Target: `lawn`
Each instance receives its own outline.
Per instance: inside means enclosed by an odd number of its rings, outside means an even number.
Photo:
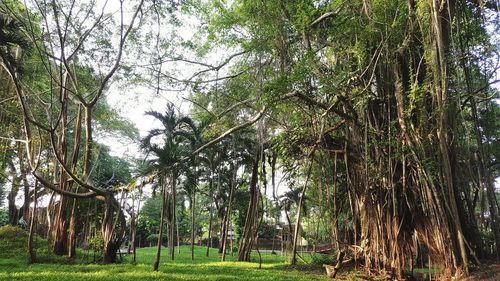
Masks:
[[[209,258],[205,256],[205,247],[196,247],[195,254],[195,261],[191,261],[190,250],[188,246],[181,246],[180,254],[176,253],[176,257],[174,261],[166,257],[167,249],[163,248],[160,269],[157,273],[152,271],[152,266],[156,248],[142,248],[137,251],[137,265],[130,265],[130,257],[126,257],[122,263],[106,265],[75,263],[71,264],[61,262],[54,264],[45,263],[26,265],[24,257],[11,257],[3,258],[0,252],[0,280],[35,280],[39,281],[76,280],[132,280],[136,281],[159,280],[269,280],[331,280],[322,275],[317,271],[310,271],[291,269],[285,266],[285,261],[283,257],[267,253],[262,255],[263,261],[261,270],[257,259],[251,262],[235,262],[234,257],[228,256],[226,262],[221,262],[217,249],[212,249]],[[253,254],[254,259],[258,258],[258,254]]]

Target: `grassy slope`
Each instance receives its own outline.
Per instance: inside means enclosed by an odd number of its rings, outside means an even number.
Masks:
[[[221,263],[216,249],[211,250],[210,257],[205,257],[205,247],[197,247],[195,251],[195,261],[191,262],[189,246],[182,246],[180,255],[176,253],[176,261],[171,261],[166,257],[167,249],[163,248],[160,272],[152,272],[152,265],[156,248],[144,248],[138,250],[137,265],[130,265],[128,256],[124,263],[108,265],[84,264],[42,264],[26,265],[24,257],[11,257],[3,258],[0,252],[0,280],[91,280],[132,280],[136,281],[157,280],[288,280],[332,280],[320,275],[315,275],[296,270],[284,270],[284,261],[282,257],[263,253],[263,269],[258,268],[258,262],[234,262],[234,257],[228,256],[228,261]]]

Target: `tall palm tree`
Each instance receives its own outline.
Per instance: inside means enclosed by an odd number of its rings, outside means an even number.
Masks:
[[[156,158],[150,161],[155,171],[159,175],[162,191],[162,211],[160,221],[160,227],[156,258],[154,264],[154,271],[158,270],[161,252],[161,247],[163,236],[163,227],[166,216],[170,222],[169,241],[169,253],[172,259],[174,259],[174,244],[176,217],[175,211],[176,201],[176,185],[178,176],[181,169],[180,161],[190,152],[191,132],[190,134],[192,121],[189,117],[181,116],[173,104],[169,103],[164,114],[154,111],[145,112],[146,114],[154,117],[162,123],[163,128],[155,129],[151,130],[147,136],[141,142],[141,148],[148,153],[152,153]],[[167,195],[166,184],[169,180],[171,187],[169,201],[167,199]],[[159,136],[160,140],[156,140]]]
[[[199,179],[201,174],[201,170],[200,168],[201,164],[200,157],[196,155],[186,163],[191,168],[185,169],[186,173],[186,181],[184,187],[190,199],[191,219],[191,259],[194,260],[194,253],[195,233],[196,235],[195,226],[195,216],[196,194]],[[202,133],[208,123],[206,122],[202,122],[198,125],[191,121],[186,120],[186,124],[190,126],[191,130],[191,134],[189,138],[191,142],[191,148],[193,151],[203,145],[205,141],[203,137]]]

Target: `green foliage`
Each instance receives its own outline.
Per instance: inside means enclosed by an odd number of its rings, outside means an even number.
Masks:
[[[106,188],[113,187],[127,183],[128,183],[132,180],[130,169],[130,164],[126,161],[118,157],[110,155],[110,149],[106,146],[100,145],[97,153],[95,163],[97,164],[91,176],[92,181],[96,183],[96,185],[101,186]]]
[[[97,123],[97,128],[100,133],[109,136],[115,137],[119,139],[125,137],[128,141],[137,142],[139,139],[139,134],[138,130],[132,122],[122,117],[116,109],[110,107],[104,99],[98,103],[93,111],[93,116]]]
[[[259,227],[258,232],[258,237],[261,238],[268,239],[272,239],[274,235],[278,234],[277,233],[275,229],[275,225],[263,224],[262,223]]]
[[[4,208],[0,208],[0,227],[7,225],[9,222],[8,210]],[[1,206],[1,201],[0,204]]]
[[[3,62],[16,67],[22,67],[19,63],[19,57],[15,55],[17,47],[22,51],[21,54],[27,51],[32,47],[28,39],[24,34],[21,22],[6,15],[1,11],[5,9],[4,7],[5,3],[0,6],[0,58]]]
[[[161,207],[162,201],[160,196],[156,196],[154,197],[148,198],[141,209],[139,216],[138,229],[138,235],[145,237],[147,241],[155,242],[158,236],[160,221],[161,211]],[[190,228],[191,222],[190,217],[188,213],[183,204],[177,204],[176,209],[176,213],[177,221],[179,229],[179,236],[181,240],[186,240],[190,235]],[[179,203],[184,201],[179,198],[178,199]],[[163,236],[164,240],[166,240],[168,236]]]
[[[327,264],[332,265],[336,263],[336,258],[335,260],[334,255],[330,255],[317,253],[313,253],[311,256],[311,264],[315,266],[322,266],[323,264]]]
[[[236,191],[236,193],[234,199],[234,205],[237,211],[235,217],[235,230],[237,237],[240,237],[243,231],[246,217],[247,213],[248,206],[250,199],[250,195],[248,191],[248,185],[247,182],[244,186],[240,187],[240,189]]]
[[[5,198],[5,190],[4,186],[1,181],[0,179],[0,206],[2,206]],[[0,207],[0,213],[2,212]],[[0,225],[1,227],[1,223]]]
[[[151,234],[157,234],[159,230],[160,218],[162,207],[161,208],[162,202],[162,198],[159,196],[148,198],[141,209],[139,216],[139,231],[147,234],[144,235],[148,236]]]
[[[104,247],[104,241],[102,235],[98,234],[98,235],[92,237],[88,240],[89,246],[92,250],[98,253],[101,253]]]

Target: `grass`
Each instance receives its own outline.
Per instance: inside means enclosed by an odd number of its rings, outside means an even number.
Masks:
[[[319,273],[306,272],[296,269],[291,269],[285,266],[285,262],[283,257],[266,253],[262,255],[263,259],[262,269],[259,269],[259,263],[255,259],[251,262],[234,262],[234,257],[228,256],[226,262],[221,262],[217,249],[212,249],[209,257],[205,257],[205,247],[195,247],[195,260],[191,262],[190,250],[189,246],[181,246],[181,254],[176,254],[174,262],[166,256],[168,250],[163,248],[160,269],[157,273],[151,270],[156,248],[146,248],[138,249],[137,256],[137,265],[130,265],[130,257],[126,257],[123,263],[107,265],[76,263],[72,264],[60,260],[56,263],[41,263],[30,265],[26,264],[26,256],[21,253],[16,256],[9,255],[5,256],[0,253],[0,280],[35,280],[39,281],[48,280],[54,281],[63,280],[130,280],[138,281],[157,280],[257,280],[332,280]],[[254,253],[254,258],[259,257]]]

